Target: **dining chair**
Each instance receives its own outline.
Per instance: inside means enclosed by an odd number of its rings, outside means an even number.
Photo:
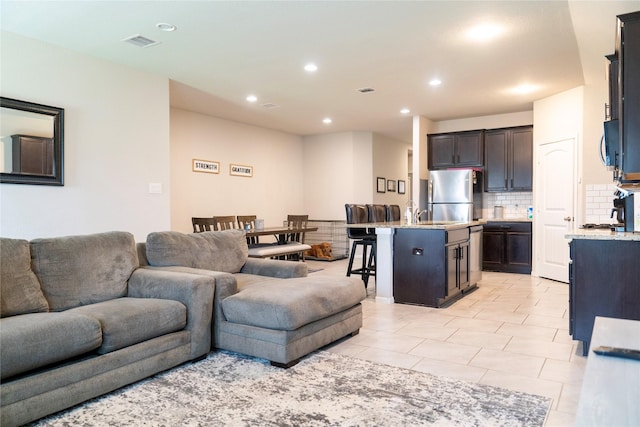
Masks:
[[[235,216],[213,216],[214,228],[215,231],[234,229],[236,228],[236,220]]]
[[[375,277],[376,245],[376,234],[369,229],[363,228],[351,228],[347,227],[347,237],[352,240],[352,246],[346,275],[349,277],[352,274],[360,275],[364,283],[365,289],[368,285],[368,280],[371,276]],[[346,216],[346,220],[347,224],[369,223],[369,218],[368,210],[366,205],[350,204],[345,204]],[[354,269],[353,266],[354,259],[358,246],[362,246],[362,264],[361,268]]]
[[[308,224],[308,215],[287,215],[287,227],[298,228],[306,228]],[[296,242],[301,244],[305,244],[305,232],[298,232],[294,233],[288,233],[285,238],[286,243]],[[288,259],[295,259],[304,261],[304,251],[299,253],[293,254],[288,256]]]
[[[248,224],[250,229],[255,229],[256,227],[255,222],[258,216],[254,215],[246,215],[242,216],[238,215],[237,218],[237,224],[240,229],[245,229],[245,225]],[[247,245],[255,245],[259,244],[259,238],[257,235],[252,237],[247,237]]]
[[[399,205],[385,205],[386,215],[386,222],[400,221],[401,219],[401,211]]]
[[[194,233],[198,233],[206,231],[212,231],[214,228],[214,217],[192,217],[192,224]]]

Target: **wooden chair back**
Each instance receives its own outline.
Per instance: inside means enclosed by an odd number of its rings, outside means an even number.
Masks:
[[[237,218],[237,224],[240,229],[245,229],[245,224],[249,224],[251,229],[255,229],[255,222],[258,216],[254,215],[248,215],[242,216],[238,215]],[[255,245],[259,243],[259,239],[257,235],[253,237],[247,237],[247,245]]]
[[[214,228],[214,217],[192,217],[192,224],[194,233],[198,233],[206,231],[212,231]]]
[[[214,226],[215,231],[227,230],[236,228],[236,220],[235,216],[213,216]]]
[[[288,215],[287,220],[287,227],[307,227],[308,221],[308,215]],[[287,241],[295,241],[300,243],[304,243],[305,239],[305,232],[299,233],[291,233],[287,235]]]

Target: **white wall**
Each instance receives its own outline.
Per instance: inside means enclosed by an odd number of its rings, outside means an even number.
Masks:
[[[265,226],[281,225],[288,214],[313,214],[306,209],[303,203],[304,198],[303,147],[299,136],[284,133],[178,109],[171,109],[171,186],[176,190],[171,193],[171,229],[177,231],[192,232],[191,216],[255,215],[265,220]],[[220,162],[220,174],[211,174],[192,171],[192,158]],[[253,177],[230,176],[229,169],[230,163],[253,166]]]
[[[439,133],[461,131],[481,129],[489,129],[518,126],[529,125],[533,125],[533,111],[526,111],[522,112],[495,115],[483,116],[468,118],[433,122],[429,132],[432,133]]]
[[[373,170],[371,158],[373,153],[371,132],[345,132],[331,134],[307,136],[303,137],[304,191],[304,205],[311,218],[323,220],[345,220],[345,203],[371,203],[374,189],[372,182]]]
[[[137,240],[144,240],[149,232],[169,228],[169,92],[167,79],[79,54],[50,45],[2,32],[0,49],[0,84],[2,96],[65,108],[64,187],[9,184],[0,184],[0,236],[31,239],[31,238],[119,230],[132,232]],[[161,183],[162,194],[148,194],[149,183]]]
[[[402,212],[409,201],[409,187],[411,184],[408,178],[408,158],[411,145],[404,142],[388,138],[378,134],[373,134],[373,155],[374,187],[376,184],[375,178],[379,177],[383,177],[388,180],[392,180],[396,181],[396,191],[392,192],[378,193],[376,190],[373,194],[373,204],[392,204],[399,205]],[[405,194],[398,194],[398,181],[403,179],[405,187]]]

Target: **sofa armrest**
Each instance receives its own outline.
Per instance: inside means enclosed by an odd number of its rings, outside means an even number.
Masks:
[[[212,333],[212,347],[216,347],[218,340],[217,336],[219,332],[216,326],[221,324],[226,321],[222,310],[221,301],[230,296],[238,292],[236,277],[230,273],[179,266],[168,266],[166,267],[144,267],[145,270],[149,270],[175,272],[201,275],[215,280],[215,288],[213,310]]]
[[[213,301],[215,286],[215,278],[193,274],[172,271],[154,270],[146,268],[138,268],[132,274],[128,283],[128,297],[169,299],[181,302],[187,307],[187,324],[185,328],[190,332],[191,349],[190,358],[194,359],[207,354],[211,347],[211,337]]]
[[[247,261],[240,271],[242,273],[258,275],[279,278],[289,278],[306,277],[308,273],[307,263],[279,260],[248,258]]]

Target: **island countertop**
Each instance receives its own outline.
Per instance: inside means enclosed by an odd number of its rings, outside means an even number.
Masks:
[[[621,232],[599,229],[586,229],[576,228],[565,235],[565,238],[570,239],[605,240],[640,241],[640,233],[626,232]]]
[[[486,220],[479,220],[477,221],[466,222],[452,221],[421,221],[418,223],[409,224],[403,221],[366,223],[345,224],[346,227],[351,228],[392,228],[397,229],[401,228],[406,229],[436,229],[448,231],[485,224]]]

